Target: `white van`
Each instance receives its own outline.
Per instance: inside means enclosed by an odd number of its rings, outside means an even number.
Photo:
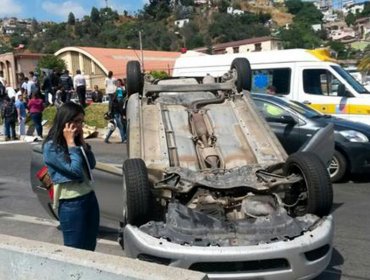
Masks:
[[[209,74],[215,77],[219,77],[229,69],[233,60],[238,57],[246,57],[250,62],[253,74],[252,85],[252,92],[261,93],[266,93],[266,89],[271,85],[275,87],[277,93],[309,105],[323,113],[370,124],[370,93],[356,80],[330,57],[328,50],[322,49],[313,50],[297,49],[243,53],[215,55],[211,55],[190,51],[182,55],[176,60],[173,73],[174,77],[188,76],[201,77]]]

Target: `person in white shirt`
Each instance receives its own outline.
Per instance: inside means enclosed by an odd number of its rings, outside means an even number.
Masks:
[[[73,82],[74,87],[78,96],[79,101],[80,103],[83,107],[86,107],[86,81],[84,76],[82,75],[80,70],[77,70]]]
[[[109,97],[109,103],[111,104],[113,97],[116,91],[116,80],[113,76],[113,72],[111,71],[108,72],[108,76],[105,80],[106,93]]]

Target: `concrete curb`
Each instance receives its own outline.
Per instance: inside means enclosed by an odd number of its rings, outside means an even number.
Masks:
[[[1,279],[31,279],[46,280],[50,279],[57,280],[79,279],[80,280],[122,280],[126,279],[133,280],[161,280],[184,279],[188,280],[203,279],[209,279],[205,274],[193,271],[177,268],[165,266],[127,258],[82,250],[75,249],[53,244],[19,238],[0,234],[0,271]]]

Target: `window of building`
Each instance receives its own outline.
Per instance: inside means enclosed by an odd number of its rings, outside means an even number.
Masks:
[[[255,46],[255,51],[261,51],[262,50],[262,46],[261,43],[257,43],[253,46]]]
[[[235,47],[233,47],[233,53],[239,53],[239,46]]]

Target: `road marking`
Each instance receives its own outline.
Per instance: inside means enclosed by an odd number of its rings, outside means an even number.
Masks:
[[[40,218],[37,217],[18,214],[10,213],[11,212],[0,211],[0,219],[2,219],[12,221],[22,222],[35,224],[42,225],[57,227],[59,224],[59,222],[55,220]],[[109,240],[103,239],[98,238],[97,241],[98,243],[106,245],[119,246],[118,242],[116,241]]]

